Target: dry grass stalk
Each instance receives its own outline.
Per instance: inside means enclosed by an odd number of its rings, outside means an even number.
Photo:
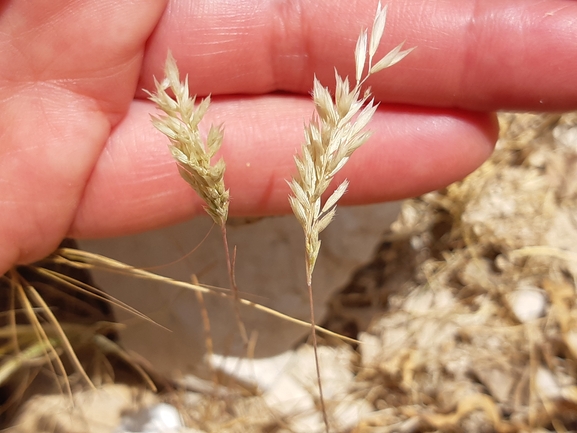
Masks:
[[[322,86],[318,79],[314,78],[313,96],[316,112],[310,122],[305,128],[305,138],[300,156],[294,156],[298,174],[289,184],[293,194],[289,199],[292,209],[304,232],[306,253],[306,274],[309,297],[313,342],[322,411],[327,433],[329,428],[322,391],[322,387],[318,362],[312,292],[312,275],[319,252],[321,243],[319,235],[330,223],[335,215],[337,202],[344,194],[348,186],[348,180],[343,181],[323,203],[322,196],[327,190],[337,172],[341,170],[355,150],[367,141],[371,133],[365,129],[377,109],[369,89],[362,93],[362,86],[371,75],[397,63],[413,50],[402,50],[402,43],[373,65],[373,60],[383,34],[385,26],[387,7],[382,8],[379,1],[369,40],[367,28],[362,31],[357,42],[355,52],[355,85],[351,91],[348,78],[344,79],[335,71],[336,85],[334,99],[328,88]]]
[[[137,268],[101,255],[80,250],[65,248],[61,248],[55,252],[51,259],[58,263],[64,263],[70,266],[81,269],[98,269],[130,276],[136,278],[141,278],[159,282],[170,285],[175,287],[179,287],[205,294],[227,297],[228,295],[216,289],[176,280]],[[238,301],[243,305],[258,310],[264,313],[304,327],[310,327],[310,323],[284,314],[263,305],[241,298]],[[331,331],[320,326],[315,326],[316,331],[326,336],[333,337],[345,342],[358,345],[359,341],[339,334]],[[152,320],[135,310],[128,307],[124,304],[117,303],[116,305],[138,315],[139,317],[152,322]],[[158,326],[162,325],[154,323]]]
[[[238,289],[236,285],[234,273],[234,258],[231,258],[226,227],[229,204],[229,193],[224,184],[225,161],[221,158],[213,165],[211,161],[221,147],[224,133],[223,126],[211,126],[205,139],[198,128],[210,105],[210,95],[196,105],[196,96],[189,96],[188,75],[181,83],[176,62],[169,51],[165,66],[165,77],[160,83],[155,79],[156,93],[147,92],[151,99],[165,114],[160,116],[152,116],[153,125],[171,140],[169,148],[177,164],[181,176],[203,200],[205,210],[221,230],[230,283],[234,298],[234,309],[240,333],[246,346],[248,343],[248,337],[240,315]],[[166,91],[170,89],[174,95],[174,99]]]
[[[79,385],[94,388],[103,381],[112,378],[109,356],[130,366],[138,376],[155,391],[156,387],[146,372],[120,347],[108,338],[115,325],[94,315],[95,322],[90,324],[75,323],[75,314],[62,314],[62,310],[71,306],[65,302],[70,295],[82,305],[83,301],[88,308],[83,313],[99,307],[87,304],[85,300],[95,297],[99,300],[118,304],[87,284],[50,267],[54,262],[48,258],[37,264],[14,267],[0,278],[1,289],[7,291],[2,300],[4,307],[0,329],[0,388],[3,400],[0,409],[3,423],[7,423],[18,409],[18,405],[38,386],[44,387],[49,384],[56,391],[68,395],[71,403],[74,388]],[[101,355],[87,363],[80,354],[88,351]],[[53,382],[44,382],[46,371],[52,374]]]
[[[200,307],[200,310],[205,339],[205,346],[207,355],[209,358],[213,356],[214,352],[214,347],[211,330],[210,320],[208,312],[206,305],[204,301],[203,293],[199,291],[195,291],[195,294]],[[208,363],[208,366],[213,382],[218,385],[218,376],[216,371],[212,363]],[[199,282],[197,276],[193,274],[192,277],[192,284],[199,285]]]
[[[52,313],[41,297],[37,293],[33,286],[26,281],[18,272],[14,267],[7,274],[11,284],[11,291],[12,291],[22,307],[22,311],[31,325],[31,329],[35,340],[43,351],[42,356],[53,371],[56,377],[62,377],[65,391],[71,398],[72,392],[63,362],[60,358],[58,347],[54,338],[50,338],[47,333],[47,327],[41,320],[38,309],[32,304],[37,303],[37,307],[40,308],[40,312],[48,315],[48,323],[56,329],[57,337],[60,342],[64,343],[62,348],[69,357],[72,364],[86,381],[89,386],[93,387],[92,381],[88,378],[59,322],[54,317]],[[18,357],[21,352],[18,329],[15,320],[10,325],[14,343],[13,351]],[[60,387],[61,383],[57,381],[57,385]],[[15,316],[13,309],[12,316]]]

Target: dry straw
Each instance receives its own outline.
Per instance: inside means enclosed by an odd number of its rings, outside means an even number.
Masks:
[[[387,10],[387,5],[383,8],[379,2],[369,39],[367,28],[362,31],[357,42],[355,52],[355,86],[351,89],[347,78],[343,79],[335,70],[336,87],[333,98],[328,88],[322,86],[318,79],[314,77],[313,96],[316,111],[310,122],[305,128],[305,138],[300,156],[294,157],[298,174],[289,184],[293,194],[289,198],[292,209],[304,232],[306,255],[306,274],[309,297],[313,344],[314,348],[320,399],[326,430],[329,430],[323,395],[318,362],[312,290],[312,275],[321,245],[319,235],[330,223],[335,215],[337,202],[347,190],[348,180],[343,181],[323,203],[322,197],[329,187],[336,173],[342,169],[354,151],[367,141],[371,133],[365,130],[377,108],[369,89],[362,93],[362,86],[371,75],[397,63],[414,49],[402,50],[403,42],[373,65],[373,60],[384,32]]]
[[[112,379],[116,366],[129,367],[154,391],[156,387],[144,369],[125,351],[110,338],[116,329],[115,325],[107,321],[107,312],[101,309],[104,301],[143,317],[137,311],[112,298],[85,282],[86,276],[75,272],[68,266],[57,263],[58,258],[52,255],[35,264],[16,266],[0,277],[1,302],[4,307],[0,320],[0,396],[2,400],[0,407],[0,424],[5,428],[20,410],[24,400],[39,389],[67,394],[71,403],[74,390],[79,385],[95,388],[98,384]],[[87,313],[93,322],[85,323]]]

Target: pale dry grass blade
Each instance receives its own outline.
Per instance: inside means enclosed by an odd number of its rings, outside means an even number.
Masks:
[[[44,327],[40,322],[26,294],[19,274],[13,269],[9,272],[11,280],[15,282],[16,295],[30,324],[31,324],[36,340],[40,342],[51,342]],[[62,361],[59,356],[56,346],[50,343],[42,346],[46,349],[45,356],[49,366],[52,368],[56,377],[60,374],[64,381],[66,394],[72,399],[72,391],[67,376],[66,370]],[[60,381],[56,381],[59,387],[61,385]],[[50,362],[52,360],[55,362]]]
[[[405,58],[409,54],[414,50],[414,47],[406,50],[401,51],[404,44],[404,42],[396,47],[390,52],[386,55],[370,69],[371,74],[376,73],[382,70],[390,67],[396,64]]]
[[[514,260],[515,259],[523,257],[540,256],[547,256],[556,258],[571,262],[577,263],[577,253],[572,252],[557,248],[546,246],[529,246],[510,251],[507,253],[508,257]]]
[[[114,368],[107,355],[113,355],[113,359],[128,364],[151,389],[156,390],[155,385],[143,369],[132,360],[131,356],[109,339],[108,335],[114,330],[115,324],[100,320],[88,325],[75,323],[76,318],[81,321],[101,311],[88,301],[79,316],[71,315],[75,307],[85,302],[84,298],[76,296],[75,291],[94,296],[98,301],[109,301],[108,297],[94,288],[70,276],[55,271],[49,268],[62,269],[50,256],[38,264],[14,267],[1,277],[2,288],[9,291],[4,296],[5,311],[0,314],[4,325],[0,327],[0,383],[3,387],[3,400],[0,406],[0,413],[10,418],[26,398],[34,394],[38,386],[45,391],[64,394],[72,401],[74,383],[94,389],[100,384],[103,377],[113,377]],[[94,353],[96,357],[85,363],[87,353]],[[47,381],[46,371],[51,372],[51,380]]]
[[[89,387],[95,389],[94,384],[88,376],[76,354],[67,336],[49,307],[33,286],[29,286],[25,288],[29,293],[32,299],[41,307],[49,322],[55,330],[60,342],[72,365],[76,371],[83,379]]]
[[[96,267],[103,270],[118,271],[130,276],[161,282],[172,286],[179,287],[209,295],[229,298],[228,295],[221,291],[217,291],[207,287],[176,280],[144,270],[136,268],[124,263],[97,254],[84,251],[66,248],[60,248],[56,253],[64,262],[70,266],[86,269],[90,269]],[[239,299],[242,304],[283,320],[305,327],[311,327],[310,323],[284,314],[263,305],[241,298]],[[333,332],[320,326],[316,326],[316,330],[320,333],[347,342],[354,344],[359,344],[358,340]]]
[[[159,327],[163,327],[149,317],[127,304],[107,294],[101,290],[67,275],[45,268],[36,267],[35,270],[39,275],[45,276],[60,284],[101,300],[103,300],[115,307],[123,310],[139,318],[152,323]],[[56,255],[54,259],[54,263],[62,262]]]

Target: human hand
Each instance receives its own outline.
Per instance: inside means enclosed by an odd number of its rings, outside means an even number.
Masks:
[[[325,85],[333,86],[335,66],[343,74],[354,75],[354,45],[360,29],[371,24],[377,0],[240,2],[197,0],[122,2],[56,0],[38,3],[15,0],[0,7],[0,274],[12,265],[36,260],[51,252],[63,237],[101,237],[127,234],[177,222],[202,212],[202,205],[179,175],[167,148],[167,139],[151,126],[149,115],[154,109],[141,88],[153,89],[152,76],[161,77],[168,49],[173,52],[182,74],[188,73],[192,93],[214,96],[205,124],[225,122],[225,136],[222,153],[227,162],[226,182],[231,192],[231,215],[251,215],[289,212],[287,182],[293,174],[293,153],[300,148],[304,125],[313,111],[309,93],[315,73]],[[389,14],[380,53],[385,53],[406,38],[406,47],[418,47],[405,60],[369,80],[376,100],[383,101],[369,128],[375,132],[369,142],[353,156],[341,174],[352,182],[343,203],[363,203],[398,199],[437,189],[465,176],[488,158],[498,133],[493,111],[498,109],[565,110],[577,108],[577,87],[572,79],[577,61],[577,3],[565,0],[389,1]]]

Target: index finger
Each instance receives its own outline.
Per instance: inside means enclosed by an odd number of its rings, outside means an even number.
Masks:
[[[499,109],[548,110],[577,109],[577,88],[572,77],[577,64],[577,2],[564,0],[486,0],[470,1],[456,0],[420,1],[388,0],[389,10],[385,35],[376,57],[382,56],[404,39],[407,47],[418,48],[398,65],[370,81],[375,97],[385,102],[491,111]],[[332,0],[258,1],[201,0],[197,1],[172,0],[149,42],[139,87],[152,88],[151,76],[161,76],[167,50],[172,49],[182,71],[190,74],[191,92],[199,94],[259,94],[277,91],[309,93],[314,73],[327,85],[334,81],[334,66],[343,75],[354,76],[353,50],[360,29],[371,25],[377,0],[337,1]]]

